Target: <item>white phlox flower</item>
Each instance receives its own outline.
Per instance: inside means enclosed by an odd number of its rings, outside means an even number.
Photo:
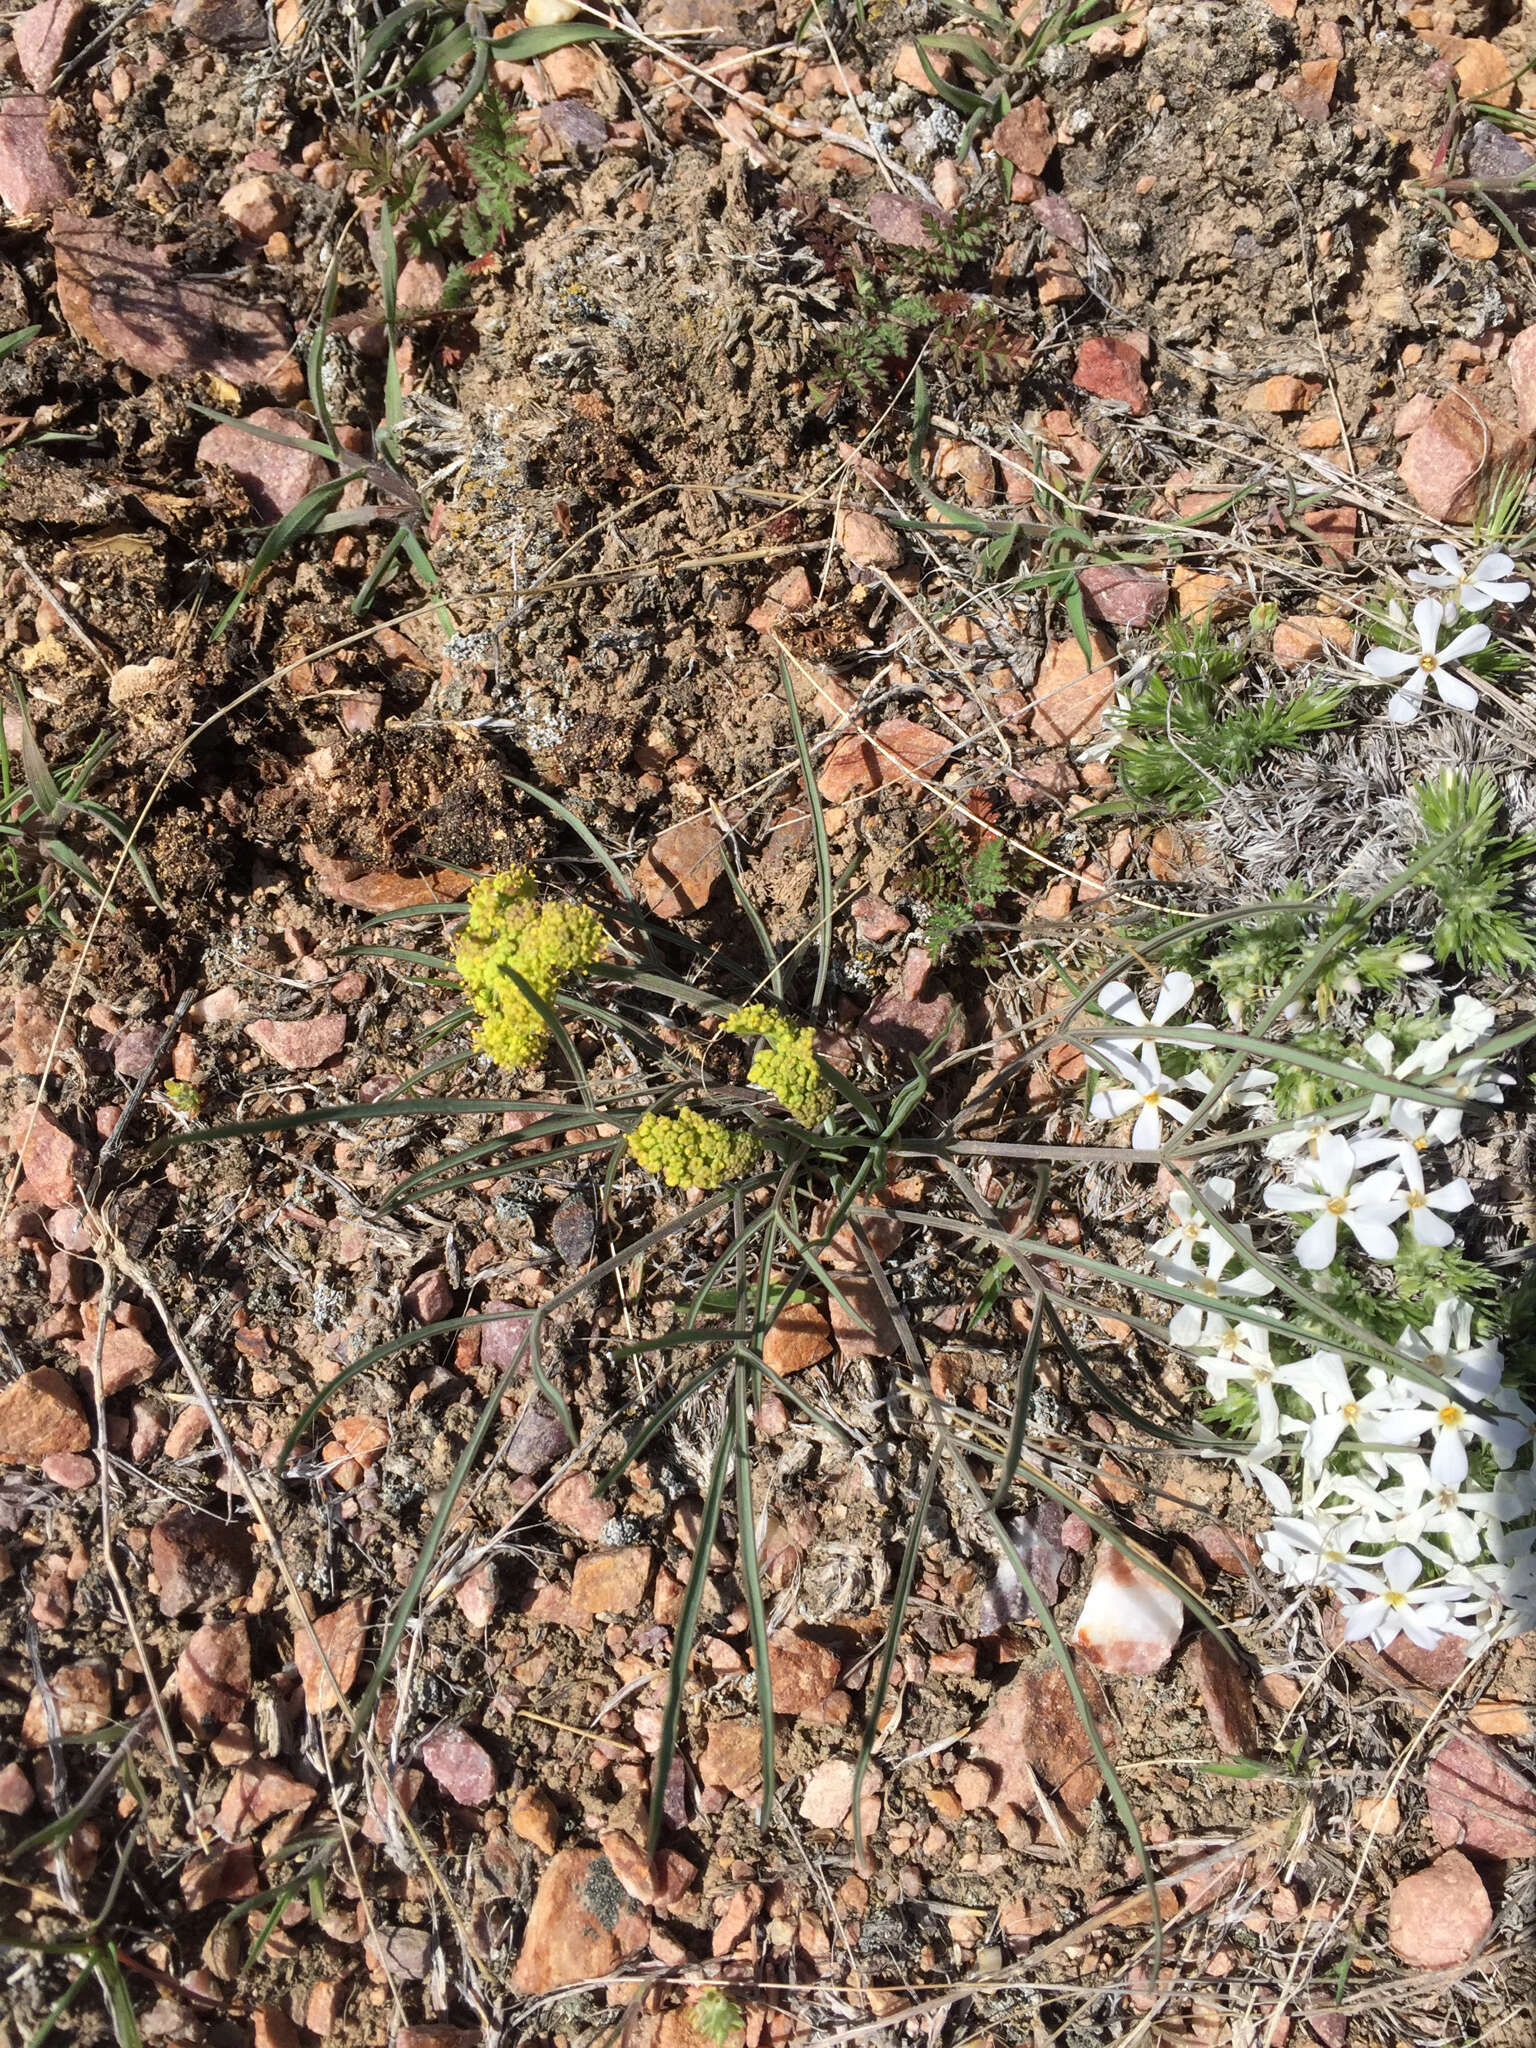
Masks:
[[[1383,1371],[1369,1369],[1367,1389],[1357,1395],[1339,1354],[1323,1351],[1292,1363],[1285,1383],[1311,1406],[1312,1419],[1305,1423],[1290,1418],[1285,1425],[1288,1432],[1302,1434],[1302,1457],[1309,1469],[1320,1478],[1341,1437],[1349,1430],[1360,1442],[1362,1463],[1381,1477],[1389,1470],[1384,1449],[1418,1442],[1422,1432],[1415,1402],[1406,1402]]]
[[[1146,1046],[1147,1059],[1135,1058],[1109,1041],[1097,1041],[1088,1048],[1088,1057],[1119,1078],[1121,1084],[1096,1091],[1090,1101],[1090,1113],[1097,1117],[1118,1118],[1136,1112],[1131,1139],[1132,1150],[1156,1152],[1162,1143],[1162,1118],[1180,1126],[1189,1119],[1191,1108],[1176,1099],[1175,1091],[1201,1085],[1197,1076],[1171,1077],[1162,1073],[1154,1046]]]
[[[1339,1223],[1343,1223],[1368,1255],[1387,1262],[1396,1257],[1398,1247],[1392,1226],[1403,1216],[1406,1205],[1400,1194],[1402,1174],[1392,1167],[1357,1180],[1357,1163],[1349,1142],[1335,1133],[1319,1140],[1316,1161],[1298,1160],[1296,1183],[1268,1183],[1263,1194],[1266,1207],[1289,1214],[1315,1214],[1315,1219],[1296,1241],[1295,1254],[1304,1270],[1324,1271],[1336,1257]]]
[[[1139,1001],[1127,984],[1117,981],[1107,982],[1094,999],[1105,1014],[1126,1025],[1157,1028],[1164,1025],[1187,1005],[1194,992],[1194,981],[1185,971],[1175,970],[1167,975],[1159,988],[1151,1019],[1146,1016]],[[1156,1040],[1131,1034],[1124,1037],[1115,1036],[1096,1042],[1096,1048],[1129,1054],[1145,1064],[1157,1061]]]
[[[1410,1547],[1399,1545],[1380,1560],[1379,1590],[1350,1605],[1345,1617],[1345,1641],[1354,1642],[1369,1638],[1378,1649],[1386,1649],[1401,1632],[1420,1648],[1433,1649],[1443,1634],[1455,1628],[1455,1600],[1443,1582],[1422,1583],[1423,1562]]]
[[[1173,1268],[1196,1270],[1195,1250],[1218,1242],[1210,1222],[1186,1190],[1179,1188],[1169,1198],[1169,1210],[1175,1226],[1149,1248],[1153,1257]],[[1198,1190],[1212,1208],[1225,1212],[1235,1192],[1235,1183],[1224,1177],[1214,1177]]]
[[[1408,1213],[1410,1229],[1417,1243],[1444,1249],[1454,1241],[1455,1232],[1445,1216],[1462,1211],[1473,1203],[1473,1193],[1465,1179],[1459,1177],[1434,1189],[1426,1188],[1419,1148],[1410,1140],[1365,1134],[1351,1144],[1356,1160],[1363,1167],[1389,1158],[1395,1162],[1403,1178],[1402,1198]]]
[[[1472,1342],[1473,1312],[1470,1306],[1452,1297],[1440,1301],[1426,1330],[1405,1329],[1396,1347],[1404,1356],[1441,1378],[1473,1370],[1485,1375],[1490,1366],[1495,1379],[1502,1373],[1503,1357],[1499,1346],[1491,1341]],[[1421,1400],[1423,1389],[1408,1381],[1401,1381]]]
[[[1435,543],[1428,552],[1438,566],[1438,573],[1418,568],[1409,572],[1407,580],[1416,587],[1444,594],[1441,599],[1445,622],[1450,624],[1460,612],[1478,613],[1497,603],[1520,604],[1530,593],[1530,584],[1524,580],[1509,580],[1516,564],[1510,556],[1501,552],[1491,552],[1469,568],[1464,567],[1458,550],[1451,543]]]
[[[1434,1437],[1429,1469],[1434,1482],[1460,1487],[1469,1471],[1468,1442],[1475,1437],[1488,1442],[1498,1463],[1506,1467],[1529,1439],[1529,1430],[1518,1418],[1502,1414],[1477,1412],[1477,1407],[1486,1407],[1500,1380],[1498,1355],[1471,1363],[1447,1378],[1435,1393],[1420,1388],[1419,1425]]]
[[[1353,1142],[1357,1158],[1365,1165],[1396,1156],[1406,1147],[1420,1155],[1459,1136],[1464,1115],[1462,1109],[1438,1108],[1403,1096],[1385,1105],[1387,1129],[1371,1128],[1362,1130]]]
[[[1295,1120],[1290,1128],[1278,1131],[1265,1142],[1264,1157],[1273,1160],[1286,1160],[1304,1157],[1314,1162],[1318,1159],[1320,1143],[1333,1132],[1345,1129],[1359,1121],[1364,1111],[1338,1113],[1313,1112]]]
[[[1246,1343],[1223,1345],[1205,1361],[1208,1386],[1218,1400],[1225,1397],[1234,1382],[1249,1386],[1255,1398],[1259,1417],[1259,1441],[1280,1447],[1282,1423],[1274,1386],[1283,1381],[1284,1369],[1272,1360],[1267,1331],[1261,1327],[1248,1330]]]
[[[1259,1487],[1272,1511],[1277,1515],[1289,1515],[1294,1507],[1292,1495],[1283,1478],[1271,1469],[1272,1461],[1282,1454],[1283,1447],[1280,1438],[1258,1440],[1232,1459],[1232,1463],[1238,1473]]]
[[[1378,1557],[1358,1554],[1360,1545],[1380,1547],[1382,1539],[1379,1525],[1367,1514],[1339,1518],[1277,1517],[1270,1530],[1259,1537],[1260,1551],[1269,1567],[1298,1586],[1323,1586],[1369,1592],[1377,1587]]]
[[[1208,1240],[1206,1268],[1184,1267],[1171,1260],[1158,1263],[1161,1275],[1210,1301],[1210,1311],[1186,1303],[1179,1308],[1168,1325],[1169,1342],[1186,1347],[1217,1342],[1227,1323],[1221,1312],[1222,1302],[1238,1299],[1257,1301],[1272,1292],[1275,1283],[1246,1265],[1229,1274],[1226,1269],[1238,1251],[1227,1239],[1213,1236]],[[1267,1342],[1267,1332],[1257,1328],[1248,1334]],[[1212,1330],[1213,1320],[1220,1326]]]
[[[1397,723],[1411,723],[1422,709],[1426,690],[1432,683],[1443,701],[1454,708],[1472,711],[1479,705],[1479,693],[1469,682],[1452,674],[1446,664],[1482,650],[1491,638],[1487,625],[1469,625],[1441,649],[1438,644],[1444,618],[1442,603],[1436,597],[1425,597],[1415,605],[1411,621],[1419,643],[1418,651],[1375,646],[1364,657],[1363,665],[1376,681],[1403,680],[1387,705],[1388,718]]]

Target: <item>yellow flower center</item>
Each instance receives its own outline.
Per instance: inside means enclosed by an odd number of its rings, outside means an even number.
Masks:
[[[1447,1403],[1438,1412],[1438,1419],[1441,1425],[1449,1429],[1459,1428],[1465,1418],[1465,1411],[1456,1403]]]
[[[1357,1423],[1360,1413],[1360,1407],[1358,1402],[1351,1400],[1342,1405],[1341,1413],[1346,1423],[1352,1427]]]
[[[1406,1205],[1410,1211],[1416,1210],[1426,1205],[1427,1198],[1424,1193],[1410,1189],[1405,1194]]]
[[[1326,1205],[1326,1212],[1338,1217],[1347,1214],[1349,1205],[1346,1197],[1341,1195],[1331,1198]]]
[[[1433,653],[1425,653],[1419,659],[1419,666],[1426,674],[1432,672],[1438,666],[1438,656]]]

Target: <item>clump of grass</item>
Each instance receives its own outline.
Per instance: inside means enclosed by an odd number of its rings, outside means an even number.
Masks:
[[[1176,621],[1168,629],[1166,645],[1142,687],[1122,703],[1113,720],[1119,732],[1115,763],[1123,789],[1139,804],[1157,807],[1176,816],[1207,811],[1272,753],[1298,749],[1316,734],[1339,727],[1350,684],[1307,682],[1289,698],[1268,695],[1246,702],[1230,687],[1243,672],[1249,655],[1242,639],[1225,639],[1207,622],[1188,629]]]
[[[71,840],[76,833],[98,827],[124,848],[149,899],[158,909],[165,906],[125,820],[87,793],[102,772],[113,745],[109,735],[99,735],[80,760],[55,774],[39,746],[25,703],[18,697],[12,705],[20,724],[19,760],[0,731],[0,931],[8,930],[36,914],[63,931],[58,915],[59,878],[68,877],[98,903],[107,899],[107,889]]]
[[[1536,835],[1508,835],[1503,828],[1503,806],[1496,785],[1486,769],[1468,772],[1448,769],[1415,790],[1415,802],[1423,828],[1436,854],[1421,877],[1438,898],[1441,912],[1430,939],[1437,961],[1452,961],[1465,970],[1504,975],[1536,966],[1536,940],[1520,907],[1522,884],[1536,858]]]

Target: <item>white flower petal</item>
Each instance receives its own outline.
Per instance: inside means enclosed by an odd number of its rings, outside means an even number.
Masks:
[[[1480,701],[1479,693],[1473,686],[1441,669],[1435,669],[1433,679],[1443,701],[1455,708],[1468,711],[1476,711]]]
[[[1344,1194],[1349,1187],[1354,1173],[1355,1161],[1348,1140],[1334,1132],[1320,1139],[1317,1147],[1316,1178],[1330,1196],[1337,1197]]]
[[[1440,1431],[1430,1460],[1430,1474],[1438,1484],[1459,1487],[1468,1475],[1468,1460],[1466,1448],[1456,1430],[1445,1429]]]
[[[1398,690],[1389,701],[1387,707],[1387,716],[1393,723],[1404,724],[1414,722],[1423,706],[1423,689],[1421,684],[1417,688]]]
[[[1371,1256],[1385,1262],[1392,1262],[1398,1255],[1398,1244],[1390,1224],[1403,1214],[1402,1204],[1395,1207],[1353,1209],[1344,1219],[1362,1248]]]
[[[1450,1224],[1434,1214],[1426,1204],[1411,1211],[1411,1228],[1414,1239],[1419,1244],[1442,1248],[1449,1246],[1454,1240],[1455,1232]]]
[[[1487,646],[1491,636],[1489,627],[1481,622],[1466,628],[1452,639],[1439,653],[1439,663],[1448,663],[1472,653],[1480,652]],[[1433,643],[1427,643],[1425,652],[1434,652]]]
[[[1161,1144],[1161,1124],[1157,1107],[1147,1102],[1142,1108],[1134,1124],[1131,1136],[1131,1146],[1134,1151],[1156,1152]]]
[[[1153,1015],[1153,1023],[1160,1026],[1188,1003],[1194,992],[1194,981],[1190,975],[1182,970],[1175,970],[1167,975],[1158,995]]]
[[[1381,680],[1390,680],[1418,668],[1418,657],[1410,651],[1375,647],[1365,654],[1362,665],[1374,676]]]
[[[1442,607],[1437,599],[1426,597],[1418,601],[1413,610],[1412,621],[1423,653],[1430,654],[1436,650],[1443,616]]]
[[[1337,1250],[1337,1220],[1331,1212],[1325,1211],[1296,1241],[1295,1252],[1299,1264],[1307,1271],[1322,1271],[1332,1264]]]

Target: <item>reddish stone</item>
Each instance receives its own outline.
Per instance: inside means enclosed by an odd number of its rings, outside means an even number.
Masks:
[[[1324,561],[1342,565],[1353,558],[1358,527],[1358,513],[1354,506],[1319,507],[1302,514],[1302,521],[1318,538],[1320,555]]]
[[[309,1019],[259,1019],[245,1026],[245,1032],[269,1059],[290,1072],[308,1072],[335,1057],[344,1045],[348,1020],[343,1011],[331,1011]]]
[[[835,1651],[797,1630],[787,1628],[770,1637],[767,1645],[769,1673],[775,1714],[790,1716],[809,1713],[820,1707],[837,1685],[841,1663]]]
[[[241,486],[258,518],[269,524],[281,519],[333,472],[326,460],[302,447],[281,445],[231,424],[220,424],[201,437],[195,458],[200,466],[227,468]],[[261,407],[249,415],[248,425],[279,436],[291,443],[317,438],[315,424],[292,412],[276,407]]]
[[[91,1431],[83,1408],[70,1382],[53,1367],[39,1367],[15,1380],[0,1393],[0,1465],[22,1464],[40,1466],[48,1457],[84,1451],[91,1443]]]
[[[817,778],[818,792],[827,804],[840,805],[857,796],[873,792],[879,785],[881,778],[881,762],[879,754],[868,736],[855,729],[837,741],[828,755]]]
[[[590,1553],[578,1560],[573,1572],[570,1598],[574,1607],[590,1616],[601,1614],[624,1616],[636,1613],[642,1605],[653,1565],[652,1551],[646,1546],[632,1546]]]
[[[1100,336],[1087,338],[1081,345],[1073,378],[1076,387],[1094,396],[1124,404],[1134,417],[1147,412],[1150,395],[1143,375],[1143,354],[1125,337]]]
[[[35,4],[12,18],[8,25],[23,74],[35,93],[45,94],[51,89],[55,75],[87,10],[85,0],[38,0]]]
[[[217,1818],[217,1827],[226,1840],[238,1840],[284,1813],[306,1811],[316,1797],[314,1788],[297,1781],[275,1764],[261,1759],[236,1768],[227,1787]]]
[[[102,1659],[91,1659],[63,1667],[46,1682],[59,1735],[89,1735],[104,1726],[111,1716],[111,1683],[107,1665]],[[33,1689],[23,1718],[21,1740],[28,1748],[40,1748],[52,1739],[52,1728],[41,1690]]]
[[[972,1733],[970,1746],[978,1756],[995,1767],[998,1779],[988,1803],[1000,1817],[1011,1807],[1023,1812],[1038,1811],[1038,1803],[1023,1764],[1028,1763],[1046,1794],[1075,1816],[1085,1812],[1102,1785],[1094,1755],[1062,1672],[1048,1654],[1022,1667],[1013,1681],[997,1694],[989,1711]],[[1082,1667],[1078,1675],[1107,1749],[1115,1746],[1102,1693],[1091,1671]]]
[[[946,224],[947,216],[935,205],[910,195],[881,191],[871,195],[866,211],[871,228],[887,245],[924,250],[934,247],[934,237],[931,231]]]
[[[736,1891],[728,1901],[712,1933],[712,1953],[717,1958],[729,1955],[750,1932],[762,1911],[764,1900],[763,1888],[754,1883],[748,1883]]]
[[[900,935],[910,929],[910,921],[882,898],[872,892],[866,891],[852,902],[850,909],[859,938],[866,944],[877,945]]]
[[[1437,1969],[1452,1968],[1468,1960],[1488,1934],[1494,1917],[1487,1892],[1474,1865],[1461,1853],[1453,1850],[1395,1885],[1388,1903],[1388,1937],[1391,1948],[1404,1961],[1416,1967]]]
[[[651,913],[669,922],[705,908],[715,884],[724,872],[723,835],[710,817],[702,813],[664,831],[636,867],[635,877]]]
[[[1056,148],[1054,124],[1049,107],[1043,99],[1035,97],[1012,111],[993,127],[990,139],[994,155],[1005,159],[1018,171],[1035,178],[1042,177]]]
[[[1031,693],[1030,731],[1045,746],[1089,738],[1099,731],[1104,709],[1115,699],[1116,685],[1113,649],[1102,635],[1090,628],[1088,656],[1074,637],[1049,644]]]
[[[187,1508],[178,1508],[162,1519],[150,1532],[150,1560],[159,1583],[159,1606],[163,1615],[172,1619],[191,1608],[204,1612],[249,1590],[254,1567],[251,1535],[246,1526]]]
[[[614,1513],[612,1504],[596,1496],[591,1475],[585,1471],[570,1473],[551,1489],[544,1502],[544,1510],[549,1520],[559,1526],[570,1530],[588,1543],[601,1543],[604,1529]]]
[[[518,1794],[511,1811],[510,1824],[513,1833],[548,1855],[554,1855],[558,1840],[559,1816],[554,1803],[542,1788],[531,1787]]]
[[[1518,1859],[1536,1856],[1536,1793],[1525,1776],[1490,1743],[1457,1734],[1444,1744],[1429,1766],[1426,1782],[1430,1822],[1437,1841],[1443,1846],[1458,1845],[1501,1858]]]
[[[0,202],[9,212],[22,216],[38,215],[72,196],[74,185],[71,174],[52,144],[49,121],[50,101],[32,95],[16,94],[0,103]]]
[[[228,1623],[206,1622],[194,1633],[179,1657],[176,1669],[180,1707],[185,1721],[194,1735],[206,1739],[239,1717],[251,1693],[251,1653],[246,1623],[239,1618]]]
[[[1161,576],[1114,565],[1096,565],[1078,571],[1078,580],[1088,612],[1103,623],[1122,628],[1146,628],[1159,622],[1167,611],[1170,593],[1166,580]]]
[[[234,224],[242,236],[251,241],[262,242],[286,227],[292,218],[293,208],[288,195],[280,191],[269,176],[255,175],[238,181],[225,192],[219,202],[219,211]]]
[[[802,1371],[830,1355],[833,1347],[831,1330],[826,1318],[812,1302],[789,1304],[782,1309],[765,1337],[762,1355],[765,1363],[775,1372],[786,1377]]]
[[[1530,469],[1531,453],[1526,437],[1482,411],[1465,392],[1451,392],[1440,399],[1428,421],[1408,438],[1400,461],[1399,478],[1404,487],[1432,518],[1463,524],[1473,517],[1482,487],[1501,471],[1524,473]]]
[[[254,1850],[247,1844],[221,1852],[193,1855],[181,1869],[180,1885],[187,1910],[196,1912],[216,1903],[232,1902],[254,1896],[259,1888]]]
[[[451,1317],[454,1306],[454,1294],[445,1269],[435,1267],[410,1281],[402,1292],[402,1302],[411,1320],[422,1325],[437,1323]]]
[[[297,2026],[286,2009],[277,2003],[265,2002],[255,2006],[252,2011],[252,2048],[300,2048],[300,2038]]]
[[[607,1862],[596,1849],[567,1849],[556,1854],[544,1870],[529,1915],[512,1983],[515,1990],[525,1997],[541,1996],[573,1984],[606,1976],[620,1960],[620,1944],[597,1908],[603,1876],[608,1874]]]
[[[768,632],[778,629],[791,616],[809,607],[814,601],[814,591],[804,568],[796,567],[780,577],[768,587],[758,604],[748,615],[747,624],[756,631]]]
[[[98,1476],[98,1468],[91,1459],[78,1453],[60,1452],[49,1454],[42,1459],[41,1468],[46,1478],[68,1491],[82,1491],[94,1484]]]
[[[900,540],[884,521],[873,514],[857,507],[843,507],[835,522],[835,536],[837,543],[856,567],[891,571],[900,565],[902,553]]]
[[[346,2004],[350,1988],[346,1978],[320,1978],[313,1983],[306,2000],[304,2024],[306,2031],[326,2040],[338,2027]]]
[[[366,1595],[345,1602],[338,1610],[313,1618],[313,1642],[309,1630],[301,1629],[295,1637],[294,1657],[304,1684],[306,1708],[314,1716],[331,1706],[343,1704],[361,1669],[370,1604]],[[331,1676],[326,1675],[325,1663],[329,1664]]]
[[[136,1327],[114,1327],[108,1329],[102,1342],[101,1366],[104,1393],[107,1398],[150,1379],[160,1369],[160,1353]],[[86,1335],[78,1347],[83,1367],[89,1373],[94,1372],[97,1344],[95,1335]]]
[[[463,1806],[483,1806],[493,1798],[497,1789],[497,1775],[494,1763],[483,1747],[461,1728],[447,1727],[436,1731],[421,1744],[421,1759],[434,1780],[449,1798]]]
[[[248,302],[216,283],[178,277],[168,251],[139,247],[117,234],[110,216],[89,219],[61,210],[52,217],[58,308],[71,329],[107,360],[120,360],[149,377],[213,374],[239,386],[262,383],[279,398],[300,393],[304,374],[290,352],[288,323],[278,308]]]
[[[83,1163],[83,1152],[42,1105],[22,1105],[16,1112],[12,1128],[12,1146],[18,1151],[26,1181],[17,1198],[23,1202],[35,1202],[48,1209],[64,1208],[74,1202],[76,1177]]]
[[[0,1812],[16,1817],[24,1816],[34,1804],[35,1795],[30,1778],[20,1764],[13,1761],[0,1770]]]
[[[1203,1628],[1194,1635],[1183,1662],[1197,1685],[1210,1727],[1219,1748],[1228,1755],[1253,1756],[1257,1751],[1258,1736],[1252,1697],[1245,1675],[1236,1660]]]
[[[25,1076],[36,1077],[50,1071],[51,1063],[61,1053],[75,1050],[74,1035],[67,1025],[61,1030],[59,1016],[32,985],[24,985],[15,995],[12,1049],[15,1071]]]
[[[705,1748],[696,1761],[700,1779],[705,1786],[727,1791],[744,1800],[751,1799],[761,1787],[762,1738],[759,1729],[748,1721],[717,1721],[709,1727]],[[776,1697],[776,1711],[784,1711]]]

